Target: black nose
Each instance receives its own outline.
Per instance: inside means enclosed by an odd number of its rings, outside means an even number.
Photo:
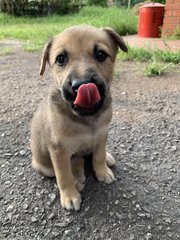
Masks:
[[[75,79],[71,81],[73,82],[71,84],[73,91],[76,91],[82,84],[86,84],[91,82],[88,80],[83,80]]]

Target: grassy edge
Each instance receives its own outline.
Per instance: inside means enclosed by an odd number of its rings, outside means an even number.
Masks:
[[[128,53],[120,52],[118,54],[118,59],[124,61],[135,61],[146,62],[149,64],[144,68],[144,72],[145,76],[151,77],[161,75],[173,69],[178,65],[180,65],[180,51],[174,52],[157,49],[156,50],[141,48],[127,46],[129,50]]]
[[[132,11],[121,8],[84,7],[80,12],[75,14],[62,16],[54,15],[45,17],[37,18],[16,17],[10,16],[6,14],[0,13],[0,39],[12,38],[21,40],[25,41],[24,44],[24,49],[32,52],[40,50],[44,45],[47,40],[51,36],[55,35],[64,30],[64,29],[73,25],[86,24],[92,25],[98,27],[106,27],[108,26],[113,28],[121,35],[132,34],[137,32],[138,17],[133,15]]]

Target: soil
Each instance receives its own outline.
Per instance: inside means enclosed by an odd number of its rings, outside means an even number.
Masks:
[[[152,78],[148,78],[143,75],[143,69],[146,63],[124,62],[117,62],[112,86],[113,104],[113,118],[109,130],[108,148],[117,161],[113,171],[117,179],[115,183],[108,185],[97,182],[92,171],[88,171],[85,188],[82,193],[83,203],[79,212],[69,212],[61,208],[59,201],[59,195],[55,179],[51,179],[41,176],[31,168],[31,153],[29,143],[29,129],[31,118],[41,99],[47,95],[47,90],[52,80],[47,70],[43,78],[39,77],[40,53],[31,53],[23,52],[18,44],[11,53],[0,55],[0,101],[1,105],[0,112],[0,133],[1,137],[0,152],[0,176],[1,180],[0,193],[0,240],[45,240],[55,239],[70,240],[80,239],[91,240],[97,239],[110,240],[146,240],[157,239],[164,240],[171,239],[180,240],[180,114],[180,84],[179,73],[177,69],[162,76]],[[0,46],[1,50],[7,43],[3,42]]]

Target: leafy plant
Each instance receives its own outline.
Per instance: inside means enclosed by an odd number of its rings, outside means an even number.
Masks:
[[[151,62],[150,61],[150,65],[149,63],[148,65],[145,69],[145,75],[149,77],[151,77],[161,75],[168,71],[171,67],[172,69],[172,65],[171,63],[167,64],[161,63],[163,62],[158,62],[155,60]]]
[[[148,49],[147,50],[143,48],[128,47],[128,53],[123,53],[121,50],[117,57],[119,58],[126,61],[131,60],[135,60],[143,62],[150,62],[147,66],[144,71],[145,75],[148,76],[152,77],[153,76],[160,75],[171,69],[176,65],[173,64],[180,64],[180,51],[178,52],[164,51],[158,49],[154,50]]]
[[[125,60],[129,60],[148,61],[154,61],[155,58],[157,60],[155,61],[160,61],[166,63],[170,63],[179,64],[180,62],[180,51],[175,52],[169,51],[165,51],[158,49],[154,50],[148,49],[147,50],[143,48],[128,47],[129,50],[128,53],[126,53],[120,52],[118,56],[120,59]]]
[[[152,52],[147,50],[143,48],[139,48],[131,47],[129,45],[128,49],[128,53],[125,53],[121,51],[119,54],[119,58],[123,60],[131,60],[146,61],[152,58]]]

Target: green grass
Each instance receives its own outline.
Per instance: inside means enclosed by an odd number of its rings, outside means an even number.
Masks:
[[[175,66],[180,64],[180,51],[175,52],[159,50],[159,49],[154,50],[146,49],[142,48],[128,47],[129,50],[128,53],[123,53],[125,52],[120,51],[118,55],[118,58],[125,61],[132,60],[130,61],[134,60],[144,62],[148,62],[148,64],[144,70],[144,74],[147,76],[152,77],[152,76],[161,75],[170,70],[174,68]]]
[[[173,68],[173,67],[172,63],[164,64],[166,63],[159,62],[155,60],[151,62],[150,62],[145,69],[144,72],[146,76],[151,77],[159,75],[161,75],[167,72],[171,69]]]
[[[66,28],[73,25],[82,24],[87,24],[99,27],[103,27],[108,26],[114,28],[119,34],[123,35],[128,34],[132,34],[137,32],[138,17],[133,15],[132,12],[124,9],[114,8],[90,7],[86,7],[81,9],[81,10],[78,14],[59,16],[55,15],[46,17],[37,18],[15,17],[0,13],[0,39],[11,38],[17,39],[24,40],[25,44],[25,49],[31,51],[36,51],[42,48],[47,39],[56,34],[62,31]]]
[[[148,61],[152,61],[155,59],[156,61],[160,61],[165,63],[169,63],[180,64],[180,51],[174,52],[168,51],[164,51],[159,49],[153,50],[147,49],[147,50],[143,48],[128,47],[129,50],[128,53],[123,53],[125,52],[120,51],[118,55],[118,58],[124,60],[129,60]]]

